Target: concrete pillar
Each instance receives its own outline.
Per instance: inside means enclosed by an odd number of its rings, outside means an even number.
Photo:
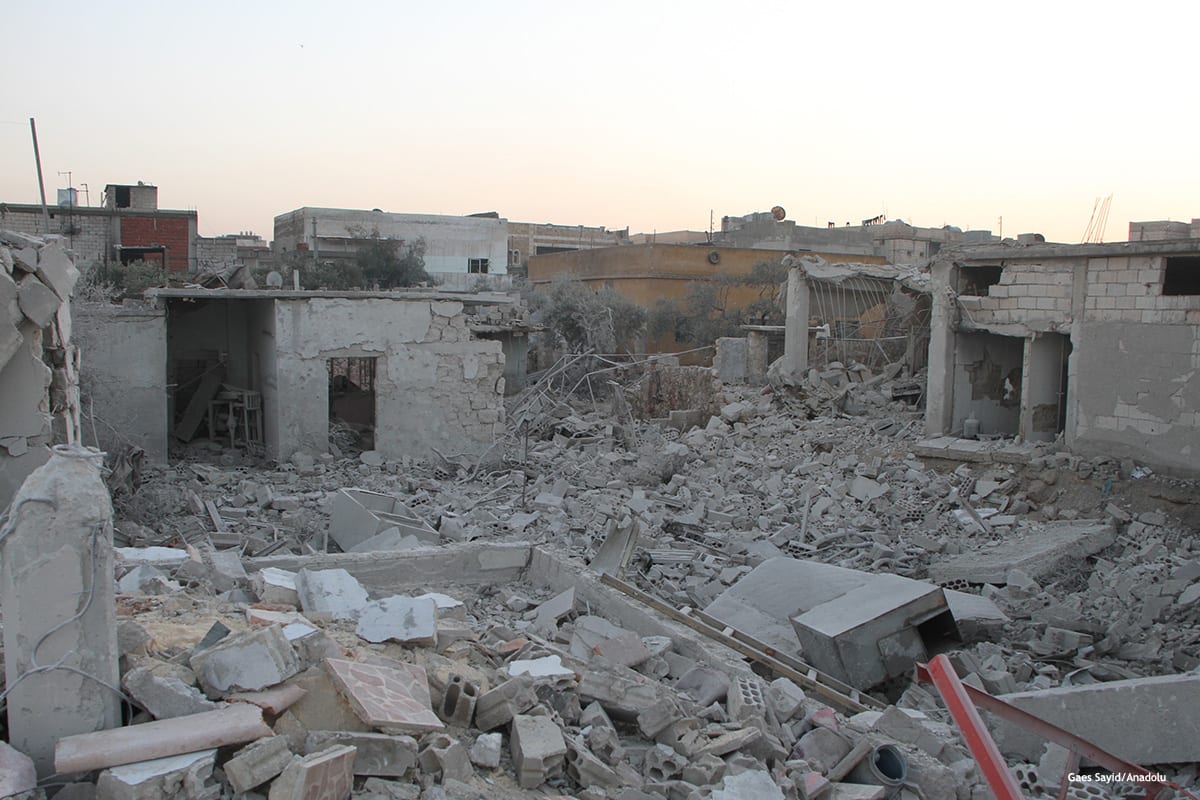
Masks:
[[[756,386],[760,386],[766,383],[768,363],[768,335],[762,331],[748,331],[747,336],[747,383]]]
[[[808,330],[810,294],[805,270],[799,266],[793,266],[789,271],[786,311],[784,360],[782,373],[785,383],[792,385],[798,384],[806,374],[808,369]]]
[[[49,461],[31,474],[14,497],[0,550],[0,608],[3,614],[3,636],[7,686],[7,714],[10,743],[33,759],[41,778],[53,774],[55,742],[66,736],[120,726],[120,696],[107,686],[119,687],[119,677],[114,588],[112,506],[100,473],[103,456],[99,451],[72,446],[55,446]],[[63,669],[32,673],[33,668],[56,664],[61,660]]]
[[[925,432],[929,436],[940,436],[950,431],[953,403],[955,345],[955,311],[954,302],[948,293],[954,265],[949,261],[934,261],[931,265],[931,311],[926,396]]]

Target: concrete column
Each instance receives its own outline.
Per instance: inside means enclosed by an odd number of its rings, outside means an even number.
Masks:
[[[808,330],[810,294],[805,270],[799,266],[793,266],[789,271],[785,328],[785,349],[782,375],[786,384],[797,385],[808,371]]]
[[[0,592],[7,687],[7,714],[10,744],[33,758],[41,778],[53,774],[54,744],[65,736],[113,728],[120,725],[119,695],[107,686],[119,687],[114,581],[112,509],[108,492],[100,476],[103,454],[89,448],[56,446],[49,461],[30,475],[14,498],[0,549]],[[65,668],[31,673],[32,669],[60,663]]]
[[[760,386],[766,383],[768,363],[768,335],[761,331],[748,331],[747,336],[747,383],[756,386]]]
[[[955,311],[954,302],[949,295],[950,281],[953,274],[953,264],[949,261],[934,261],[931,267],[931,285],[932,299],[926,394],[925,433],[929,436],[940,436],[949,432],[952,423],[955,347]]]

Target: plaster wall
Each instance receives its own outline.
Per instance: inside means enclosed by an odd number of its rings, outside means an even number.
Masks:
[[[77,302],[73,305],[74,339],[82,353],[80,382],[81,386],[84,441],[112,453],[127,443],[142,448],[150,460],[166,463],[168,427],[165,377],[167,356],[166,315],[163,310],[144,304],[115,305]]]
[[[472,340],[461,303],[446,301],[322,298],[277,300],[275,308],[276,380],[278,401],[275,412],[277,429],[272,455],[283,459],[300,450],[323,452],[328,448],[328,359],[336,357],[377,357],[375,448],[387,457],[429,456],[434,448],[446,455],[483,453],[503,430],[504,358],[500,342]]]
[[[953,395],[954,406],[952,428],[955,433],[961,432],[964,420],[973,414],[980,421],[980,433],[1014,435],[1018,432],[1021,408],[1020,403],[1025,339],[981,333],[963,333],[958,336],[955,351]]]
[[[505,219],[418,214],[399,214],[383,212],[307,207],[275,217],[276,246],[282,251],[294,251],[301,243],[313,248],[314,219],[319,255],[323,257],[350,256],[355,250],[357,241],[363,234],[377,231],[381,237],[412,242],[423,238],[425,242],[425,269],[431,273],[469,273],[469,259],[487,258],[489,275],[507,273],[508,255],[508,223]]]

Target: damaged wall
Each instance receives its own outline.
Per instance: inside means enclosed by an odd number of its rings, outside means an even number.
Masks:
[[[964,369],[972,331],[1020,337],[1025,341],[1025,375],[1020,430],[1027,438],[1049,439],[1050,417],[1064,423],[1066,444],[1080,454],[1132,458],[1164,469],[1200,472],[1200,293],[1189,293],[1191,284],[1178,272],[1200,253],[1200,240],[1089,245],[988,246],[955,250],[934,262],[934,334],[931,341],[927,432],[931,435],[960,432]],[[1001,270],[998,283],[980,288],[981,267]],[[1166,291],[1168,264],[1183,287]],[[1062,356],[1067,362],[1066,398],[1060,398]],[[968,287],[977,293],[963,296]]]
[[[60,441],[76,442],[79,434],[77,366],[79,354],[71,344],[70,298],[79,276],[70,254],[57,237],[45,240],[11,231],[0,231],[0,509],[6,505],[26,477],[49,459],[48,445]]]
[[[167,361],[166,314],[151,304],[129,302],[119,306],[106,303],[77,303],[74,309],[75,339],[83,353],[80,379],[82,396],[85,440],[111,454],[128,445],[140,447],[151,461],[166,462],[168,428],[165,368]]]
[[[275,323],[276,364],[274,371],[278,397],[266,403],[267,416],[279,419],[274,457],[285,458],[300,450],[324,452],[327,447],[329,427],[327,360],[336,357],[377,357],[375,449],[387,457],[428,456],[434,447],[445,455],[483,452],[503,430],[503,356],[500,342],[472,340],[461,302],[374,298],[337,298],[279,299],[276,304]]]

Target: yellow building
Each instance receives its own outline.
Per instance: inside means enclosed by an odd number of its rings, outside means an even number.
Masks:
[[[558,253],[533,257],[529,259],[528,276],[535,289],[547,286],[555,277],[565,274],[574,276],[593,288],[610,287],[649,312],[660,299],[683,301],[692,283],[713,280],[722,276],[749,275],[756,264],[777,260],[786,255],[786,251],[702,245],[664,244],[641,244]],[[753,286],[732,286],[728,298],[729,307],[746,307],[760,298],[760,288]],[[886,264],[886,259],[877,256],[811,253],[805,250],[804,255],[817,255],[831,263],[847,263]],[[687,348],[668,335],[647,343],[646,352],[675,352]]]

